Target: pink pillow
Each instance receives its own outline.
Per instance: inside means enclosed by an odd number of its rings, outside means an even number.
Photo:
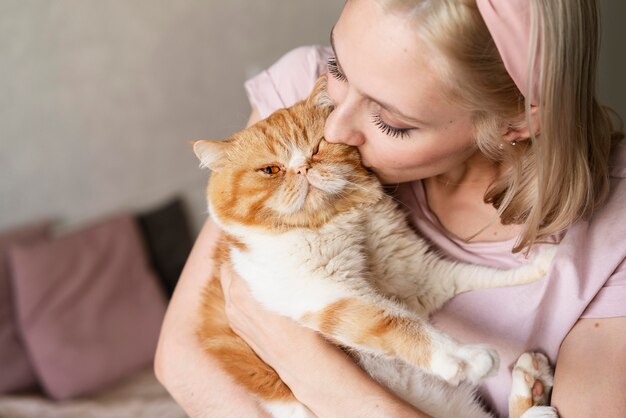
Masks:
[[[35,368],[45,390],[54,399],[65,399],[100,389],[151,363],[165,309],[165,300],[154,275],[149,269],[137,227],[130,215],[123,215],[102,222],[57,239],[27,247],[15,247],[10,251],[16,295],[16,307],[20,326]]]
[[[49,222],[41,222],[0,233],[0,372],[0,394],[31,388],[37,386],[37,379],[30,363],[23,343],[18,333],[13,304],[8,262],[8,250],[10,246],[17,244],[30,244],[47,239],[49,232]]]

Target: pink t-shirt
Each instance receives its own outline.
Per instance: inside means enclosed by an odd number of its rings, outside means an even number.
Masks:
[[[626,223],[623,219],[626,207],[626,145],[620,144],[613,152],[611,166],[611,192],[607,204],[596,213],[591,221],[579,222],[568,229],[561,241],[550,272],[546,277],[533,284],[468,292],[454,298],[432,317],[436,325],[459,340],[468,343],[486,343],[497,349],[501,358],[500,374],[486,380],[481,388],[482,397],[502,416],[506,416],[508,397],[511,385],[510,372],[518,357],[525,351],[539,351],[545,353],[554,365],[562,341],[579,318],[601,318],[626,316]],[[245,86],[251,103],[264,118],[278,108],[289,106],[307,96],[318,76],[326,70],[326,61],[332,54],[331,48],[312,46],[298,48],[288,53],[267,70],[247,81]],[[516,239],[499,242],[465,242],[448,233],[429,209],[422,181],[400,184],[395,194],[409,207],[409,219],[418,231],[449,257],[465,262],[507,269],[515,267],[527,262],[523,254],[511,254]]]

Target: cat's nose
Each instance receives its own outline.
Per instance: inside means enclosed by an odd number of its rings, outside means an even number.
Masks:
[[[302,164],[294,168],[298,175],[299,174],[306,175],[308,171],[309,167],[310,168],[308,164],[304,163],[306,164]]]

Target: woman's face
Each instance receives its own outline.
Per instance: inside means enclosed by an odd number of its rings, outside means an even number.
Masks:
[[[458,169],[476,150],[472,134],[471,113],[448,102],[443,93],[443,86],[432,66],[434,52],[421,42],[408,21],[399,15],[384,12],[379,4],[372,0],[348,0],[331,36],[336,59],[329,62],[328,93],[336,106],[326,122],[325,133],[327,141],[344,143],[357,146],[365,166],[369,167],[386,183],[402,182],[440,175]]]

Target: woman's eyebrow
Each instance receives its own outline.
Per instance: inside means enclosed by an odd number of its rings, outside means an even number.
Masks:
[[[378,104],[385,110],[391,113],[400,118],[412,123],[423,125],[429,125],[423,121],[407,115],[403,113],[396,107],[390,104],[380,100],[374,98],[368,95],[361,92],[364,97]],[[343,69],[337,56],[334,40],[334,25],[330,33],[330,42],[336,64],[343,73]]]

